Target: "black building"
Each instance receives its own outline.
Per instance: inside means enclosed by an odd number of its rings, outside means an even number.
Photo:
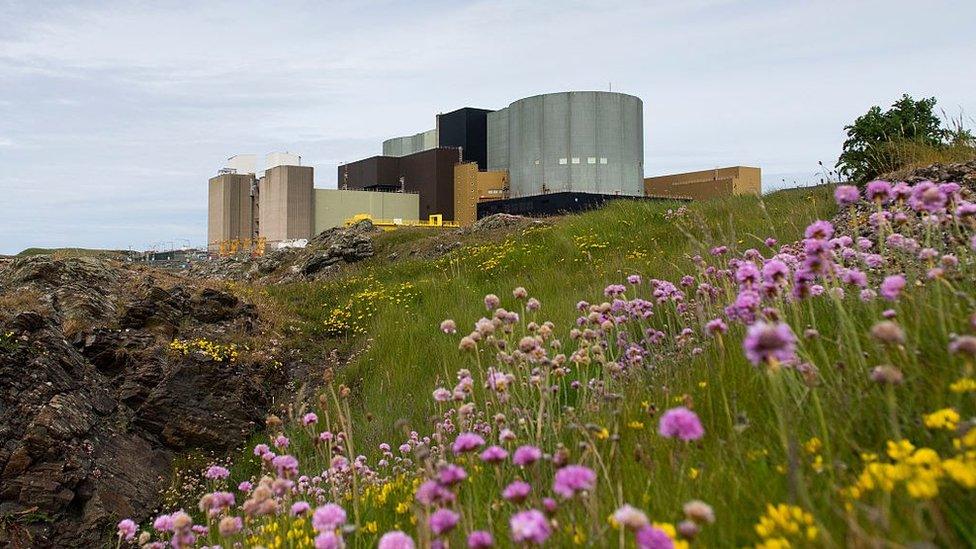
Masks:
[[[463,160],[467,162],[474,161],[478,163],[479,170],[487,170],[487,114],[494,111],[483,109],[467,107],[444,114],[437,115],[438,138],[440,147],[461,147],[463,152]]]
[[[577,212],[599,208],[611,200],[658,200],[654,198],[624,195],[599,194],[576,192],[558,192],[553,193],[498,200],[479,202],[477,206],[477,218],[480,219],[493,214],[502,213],[532,217],[542,217]]]

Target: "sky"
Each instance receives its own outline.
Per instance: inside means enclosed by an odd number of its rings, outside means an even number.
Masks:
[[[873,105],[888,106],[905,92],[916,97],[935,96],[949,115],[976,115],[976,2],[818,1],[485,1],[221,2],[0,0],[0,255],[32,246],[137,249],[206,244],[207,181],[233,154],[292,151],[314,168],[316,187],[335,188],[337,165],[381,153],[381,140],[432,128],[435,114],[462,107],[501,108],[521,97],[554,91],[610,89],[639,96],[644,102],[645,168],[647,176],[739,164],[762,167],[764,190],[814,184],[824,176],[818,162],[833,166],[844,138],[843,127]]]

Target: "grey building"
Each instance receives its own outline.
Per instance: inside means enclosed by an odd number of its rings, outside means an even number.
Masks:
[[[517,100],[505,108],[488,114],[488,170],[508,170],[511,198],[561,192],[576,192],[611,195],[643,196],[643,105],[639,97],[613,92],[577,91],[539,95]]]

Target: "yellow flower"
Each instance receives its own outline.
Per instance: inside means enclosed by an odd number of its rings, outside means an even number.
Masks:
[[[628,423],[628,427],[635,430],[639,430],[644,428],[644,423],[636,420],[635,420]]]
[[[817,437],[813,437],[807,441],[803,444],[805,451],[809,454],[815,454],[819,452],[822,447],[822,441]]]
[[[700,470],[696,468],[690,468],[688,474],[689,478],[693,480],[698,478],[700,474]]]
[[[934,429],[956,430],[960,419],[960,414],[951,408],[945,408],[923,416],[924,423],[927,428]]]
[[[597,439],[601,440],[605,440],[609,437],[609,433],[608,429],[604,427],[597,431],[595,435]]]
[[[963,393],[976,391],[976,379],[969,377],[965,377],[953,382],[950,386],[950,391],[954,393]]]

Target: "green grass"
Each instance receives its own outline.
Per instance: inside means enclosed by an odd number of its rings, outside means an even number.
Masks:
[[[889,272],[903,268],[912,282],[896,305],[879,299],[864,304],[851,286],[844,297],[830,294],[797,302],[778,299],[771,303],[798,336],[798,354],[814,374],[805,376],[794,370],[752,366],[741,351],[745,328],[732,322],[729,333],[715,339],[703,335],[701,327],[735,297],[734,285],[718,282],[720,297],[713,306],[700,301],[682,313],[672,304],[656,305],[654,317],[621,329],[634,341],[650,327],[669,336],[644,362],[652,366],[614,375],[615,344],[600,352],[570,339],[579,299],[600,304],[604,287],[634,274],[677,282],[685,273],[701,278],[693,257],[700,254],[712,266],[725,262],[707,254],[713,246],[728,245],[735,255],[755,247],[768,256],[763,240],[796,241],[810,222],[836,214],[830,186],[692,204],[675,215],[680,204],[620,201],[598,211],[556,219],[551,225],[502,234],[462,236],[463,246],[432,261],[394,252],[425,245],[425,235],[410,230],[380,236],[377,257],[347,269],[338,279],[266,288],[299,329],[291,344],[322,358],[334,347],[350,357],[321,401],[306,404],[322,418],[318,429],[340,430],[339,421],[351,422],[354,447],[342,451],[378,459],[381,441],[397,447],[411,429],[429,435],[450,405],[435,403],[430,394],[436,386],[453,387],[459,369],[471,369],[476,381],[472,399],[484,419],[503,411],[521,443],[531,442],[598,471],[597,490],[585,500],[562,503],[552,545],[616,545],[619,534],[608,526],[607,516],[623,503],[635,504],[656,521],[677,524],[683,503],[698,498],[714,506],[717,522],[704,528],[699,538],[705,546],[741,546],[761,541],[754,526],[770,504],[789,503],[810,512],[818,537],[810,546],[899,545],[916,542],[950,546],[976,546],[976,492],[940,477],[937,495],[926,500],[909,496],[902,483],[890,493],[867,492],[858,499],[845,494],[868,466],[864,457],[873,453],[887,464],[886,443],[903,437],[919,447],[931,447],[943,461],[958,455],[959,433],[925,427],[924,415],[949,406],[959,411],[964,421],[976,412],[971,393],[949,392],[948,385],[973,372],[973,359],[949,354],[948,344],[956,334],[966,333],[976,305],[974,254],[963,246],[942,250],[958,254],[960,266],[946,278],[925,282],[925,268],[910,254],[891,253]],[[543,386],[558,385],[559,392],[540,391],[522,380],[512,385],[510,403],[498,403],[481,385],[486,368],[495,364],[493,352],[459,352],[458,341],[486,312],[482,300],[487,293],[500,295],[502,306],[520,313],[522,320],[505,340],[511,350],[528,329],[527,321],[552,321],[564,354],[586,348],[589,361],[573,362],[563,378],[542,367]],[[461,460],[471,476],[458,495],[463,529],[489,528],[503,547],[508,541],[507,519],[517,508],[499,498],[502,486],[522,477],[533,485],[532,506],[549,493],[553,469],[549,463],[524,472],[510,466],[496,470]],[[400,477],[370,488],[359,499],[338,498],[361,529],[346,540],[356,547],[372,546],[381,533],[394,528],[424,536],[411,520],[425,517],[413,501],[412,477]],[[694,408],[707,433],[700,442],[686,444],[662,438],[655,430],[662,411],[680,405]],[[328,456],[312,440],[312,430],[294,425],[304,409],[295,408],[283,431],[292,439],[289,449],[309,475],[328,467]],[[907,337],[901,345],[881,345],[869,332],[890,306]],[[902,385],[886,387],[870,380],[870,370],[881,363],[897,366],[905,375]],[[298,543],[309,538],[307,524],[280,517],[265,524],[296,532]],[[258,474],[258,460],[249,454],[236,459],[235,481]],[[509,293],[520,285],[543,304],[539,312],[531,313]],[[442,334],[437,327],[447,317],[458,322],[459,334]],[[532,365],[518,361],[507,369],[526,380]],[[934,231],[917,229],[922,245],[938,246]],[[685,326],[693,329],[692,339],[683,344],[674,337]],[[271,541],[277,533],[266,531],[249,541]],[[343,385],[351,388],[348,400],[333,396]],[[949,231],[958,236],[972,230],[957,225]],[[583,389],[570,389],[574,379],[584,382]],[[456,434],[443,432],[447,446]]]

